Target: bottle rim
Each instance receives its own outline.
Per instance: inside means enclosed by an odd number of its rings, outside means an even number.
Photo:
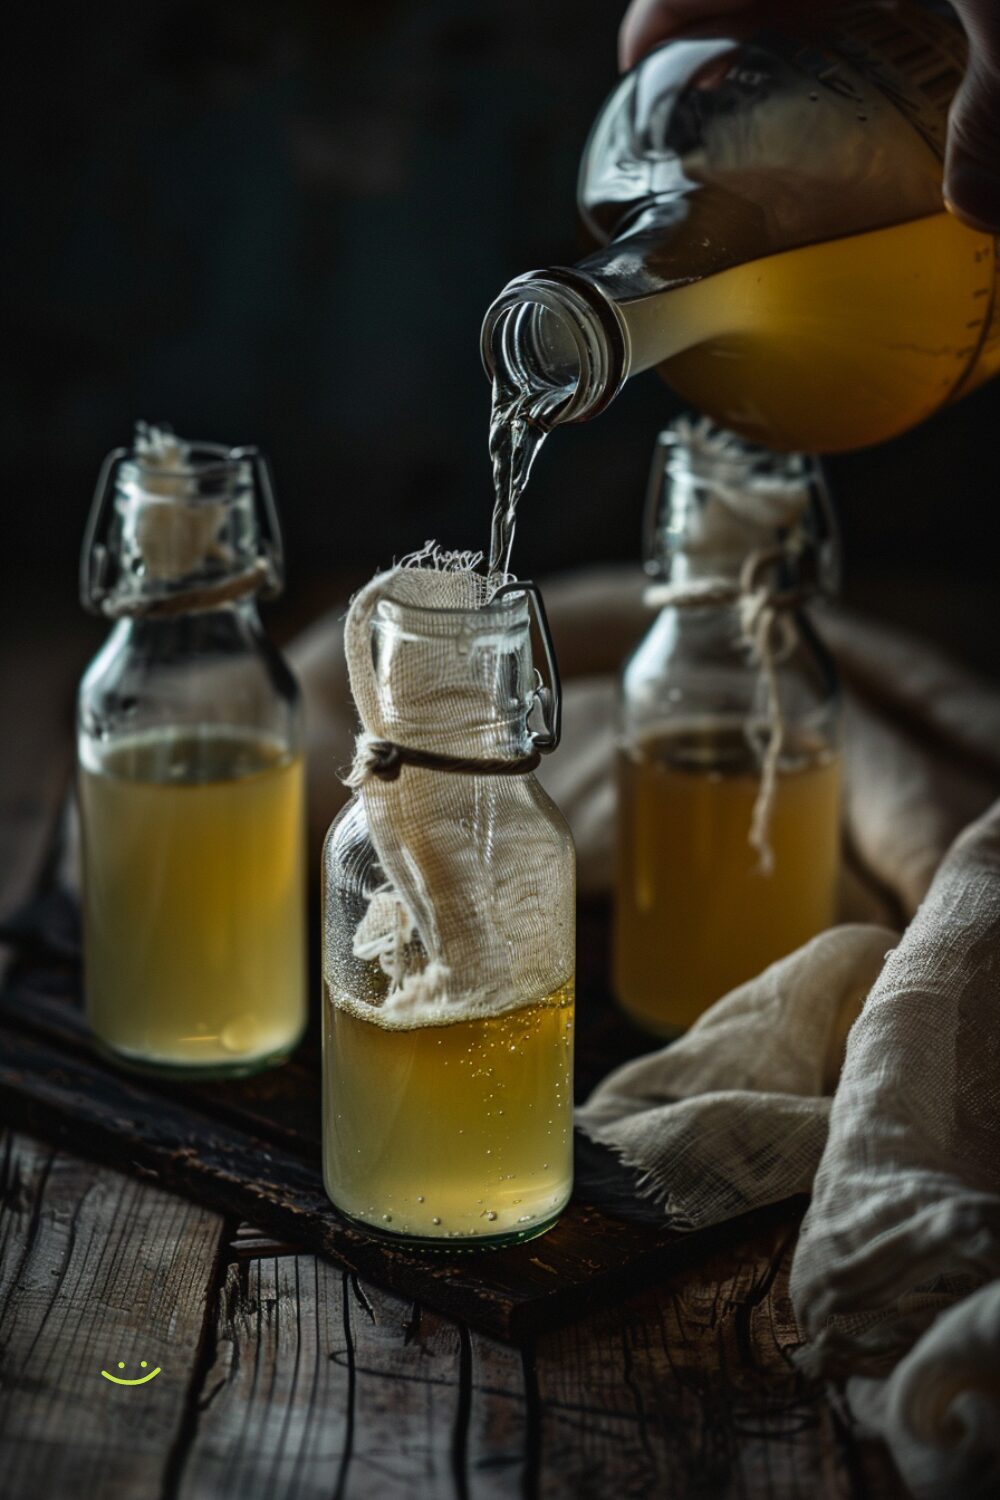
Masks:
[[[527,410],[531,420],[543,430],[596,416],[616,397],[628,375],[632,356],[628,331],[619,309],[594,279],[572,268],[556,267],[528,273],[512,280],[487,309],[481,332],[481,356],[488,378],[506,375],[515,394],[521,391],[538,399]],[[576,362],[560,382],[545,366],[545,354],[541,346],[539,308],[557,320],[557,331],[565,341],[564,354],[572,349]]]
[[[121,562],[122,531],[134,524],[139,511],[177,507],[193,517],[214,512],[229,517],[229,525],[243,524],[247,541],[245,579],[262,598],[275,598],[284,584],[284,549],[268,460],[255,446],[232,447],[208,441],[184,441],[186,457],[183,466],[161,466],[147,461],[136,447],[112,449],[102,464],[84,533],[80,569],[80,597],[85,610],[100,614],[128,613],[130,604],[183,596],[196,581],[200,598],[203,582],[196,567],[174,577],[147,578]],[[212,583],[224,575],[237,577],[235,553],[245,550],[234,545],[234,557],[227,566],[216,566],[217,558],[208,572]],[[158,494],[155,483],[167,488]]]
[[[377,618],[384,618],[402,624],[406,616],[412,615],[429,621],[435,619],[448,620],[453,626],[466,621],[474,625],[484,623],[489,628],[494,628],[498,619],[511,626],[526,624],[530,621],[528,592],[525,590],[490,599],[482,605],[470,608],[459,606],[434,606],[414,603],[388,595],[379,600],[375,613]]]
[[[252,483],[253,478],[249,454],[243,449],[236,449],[217,443],[200,440],[185,441],[187,461],[174,467],[153,462],[143,454],[131,451],[118,468],[118,484],[133,483],[141,485],[145,479],[176,482],[180,484],[196,482],[198,488],[184,498],[195,502],[206,497],[200,486],[213,479],[224,481],[240,480],[244,483]],[[217,499],[221,497],[213,493],[210,498]]]

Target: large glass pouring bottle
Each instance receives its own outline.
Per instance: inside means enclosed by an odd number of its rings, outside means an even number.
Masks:
[[[483,359],[502,391],[526,393],[530,418],[543,430],[597,415],[631,375],[654,366],[679,393],[726,427],[770,448],[822,451],[850,449],[890,438],[981,383],[1000,367],[1000,331],[994,313],[996,239],[959,223],[942,205],[942,164],[948,106],[962,75],[965,41],[953,18],[906,1],[895,6],[837,7],[811,30],[769,30],[723,23],[700,32],[691,28],[644,59],[613,91],[594,127],[580,167],[579,204],[585,228],[600,248],[571,269],[557,267],[516,278],[490,307],[483,326]]]

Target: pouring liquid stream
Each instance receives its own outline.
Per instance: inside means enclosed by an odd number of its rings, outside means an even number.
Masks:
[[[487,577],[496,588],[509,576],[518,504],[527,484],[536,457],[547,435],[553,414],[565,398],[566,392],[548,389],[538,390],[518,381],[504,366],[499,366],[494,380],[489,435],[489,451],[492,464],[495,500],[492,515]]]

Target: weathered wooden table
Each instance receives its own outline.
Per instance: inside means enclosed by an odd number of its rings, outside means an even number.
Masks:
[[[8,1500],[123,1497],[339,1497],[662,1496],[880,1497],[903,1494],[882,1449],[860,1441],[836,1403],[804,1381],[791,1361],[798,1337],[786,1287],[798,1220],[795,1213],[628,1298],[510,1347],[256,1231],[252,1226],[166,1191],[128,1161],[100,1166],[9,1128],[0,1135],[0,1493]],[[1,750],[0,902],[6,910],[24,896],[37,868],[65,765],[68,691],[80,664],[58,639],[42,636],[6,657],[3,700],[24,732]],[[142,1386],[114,1386],[100,1371],[138,1378],[159,1367],[160,1373]]]

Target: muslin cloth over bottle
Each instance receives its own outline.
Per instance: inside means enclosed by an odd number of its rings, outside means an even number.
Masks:
[[[332,825],[323,852],[324,1180],[335,1207],[370,1230],[429,1250],[454,1241],[469,1249],[530,1239],[551,1227],[568,1200],[572,1181],[572,1056],[575,949],[575,863],[570,830],[532,773],[556,738],[549,697],[533,667],[529,628],[532,587],[490,580],[475,570],[476,559],[427,548],[370,581],[353,599],[345,624],[345,653],[361,727],[347,781],[356,794]]]

